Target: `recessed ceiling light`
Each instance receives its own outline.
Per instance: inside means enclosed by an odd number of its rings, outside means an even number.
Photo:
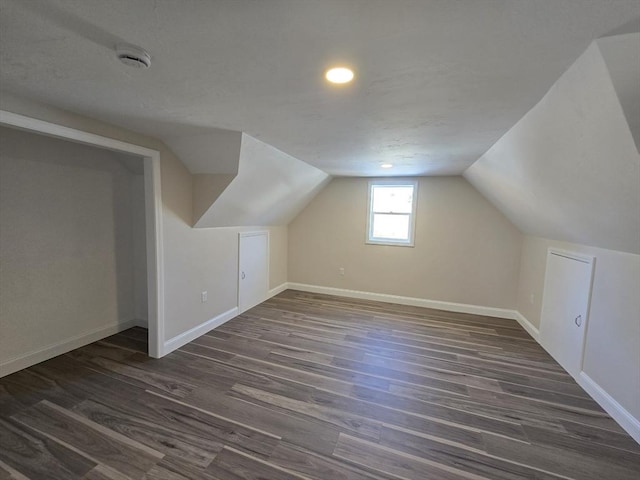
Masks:
[[[393,164],[388,163],[384,163],[380,165],[382,169],[383,168],[388,169],[388,168],[392,168],[393,166]]]
[[[329,82],[337,84],[343,84],[348,83],[352,81],[354,77],[354,73],[351,69],[344,67],[337,67],[329,69],[325,74],[325,77]]]

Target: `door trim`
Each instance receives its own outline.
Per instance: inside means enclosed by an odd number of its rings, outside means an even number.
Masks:
[[[148,355],[158,359],[164,355],[164,252],[163,243],[160,152],[152,149],[72,128],[3,110],[0,110],[0,125],[40,134],[73,142],[124,153],[140,157],[144,165],[145,201],[147,265],[148,311]]]
[[[240,249],[241,238],[266,235],[267,258],[266,271],[267,281],[265,297],[261,299],[259,303],[261,303],[269,298],[270,276],[270,234],[269,230],[256,230],[254,231],[249,231],[239,232],[238,237],[238,247],[237,280],[237,291],[236,302],[239,314],[240,314],[247,310],[241,310],[240,301],[240,295],[241,273],[242,275],[240,264],[241,260]]]
[[[574,374],[568,372],[573,378],[577,380],[583,371],[586,346],[588,335],[593,285],[595,275],[596,257],[553,247],[549,247],[547,251],[547,257],[545,261],[545,274],[544,285],[546,286],[547,279],[546,277],[548,272],[546,270],[548,263],[549,256],[553,255],[580,262],[585,264],[590,265],[590,277],[588,283],[587,303],[585,313],[584,325],[585,325],[582,341],[578,371]],[[539,337],[539,343],[551,354],[544,343],[544,338],[541,334]],[[541,308],[541,314],[544,309],[544,304],[545,300],[543,296]],[[542,323],[543,319],[541,315],[540,329],[540,334],[542,330]]]

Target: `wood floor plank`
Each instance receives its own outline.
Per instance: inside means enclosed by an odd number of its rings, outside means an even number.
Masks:
[[[526,413],[531,412],[542,415],[547,415],[550,419],[565,420],[600,428],[610,430],[614,432],[625,433],[622,429],[612,418],[602,411],[596,410],[586,410],[574,406],[548,401],[544,399],[513,395],[509,393],[499,392],[493,392],[485,390],[469,388],[469,393],[471,398],[480,403],[511,409],[517,412],[522,412]]]
[[[527,410],[518,410],[481,401],[475,401],[469,398],[463,398],[455,396],[438,394],[413,387],[391,385],[389,391],[394,394],[464,411],[509,422],[516,422],[522,425],[540,426],[549,430],[566,432],[565,427],[561,421],[545,413],[538,412],[533,409]]]
[[[220,480],[217,476],[203,468],[187,462],[175,457],[165,457],[148,471],[144,480]]]
[[[153,372],[139,366],[114,361],[104,357],[91,357],[88,361],[93,368],[97,368],[101,371],[116,378],[126,377],[127,381],[145,388],[153,388],[180,397],[185,397],[196,387],[179,378]]]
[[[287,290],[158,360],[146,356],[148,331],[138,326],[0,379],[0,478],[115,480],[136,478],[154,480],[401,480],[624,479],[639,478],[640,446],[513,320]]]
[[[525,426],[524,429],[528,439],[531,443],[573,452],[595,459],[601,460],[605,463],[609,463],[627,468],[640,474],[640,454],[620,449],[606,445],[597,444],[560,432],[551,432],[542,428],[530,426]]]
[[[116,334],[101,340],[101,344],[107,344],[115,346],[129,350],[134,352],[147,353],[147,341],[119,334]]]
[[[230,373],[236,376],[236,381],[244,381],[247,375],[264,375],[274,379],[288,380],[304,387],[298,391],[298,394],[307,394],[309,388],[313,389],[317,387],[336,392],[349,392],[353,384],[348,381],[320,375],[316,373],[297,369],[269,362],[241,356],[237,356],[227,363],[216,360],[211,358],[201,357],[195,360],[192,366],[194,368],[210,369],[214,371],[220,368],[228,368]],[[388,383],[384,383],[380,386],[384,388],[388,387]]]
[[[173,425],[164,422],[160,423],[141,416],[133,416],[131,410],[121,410],[92,401],[84,401],[74,407],[73,412],[82,415],[92,421],[124,436],[164,454],[184,459],[190,463],[202,467],[208,466],[216,455],[221,451],[224,444],[211,435],[202,435],[194,434],[185,428],[177,428]]]
[[[452,408],[407,397],[395,395],[392,393],[375,390],[360,386],[353,386],[353,396],[357,399],[418,415],[440,420],[451,424],[465,426],[482,431],[491,432],[517,439],[525,439],[526,435],[521,425],[515,421],[509,421],[476,414],[460,409]]]
[[[187,445],[196,446],[205,450],[207,457],[220,450],[218,446],[228,445],[261,457],[267,457],[278,443],[280,437],[261,430],[241,421],[235,421],[217,414],[212,411],[196,408],[171,397],[162,396],[151,392],[146,392],[135,402],[131,402],[121,407],[128,416],[149,421],[160,422],[163,434],[173,431],[177,432],[171,439],[182,439]],[[174,452],[172,456],[176,458],[184,458],[185,456]],[[152,434],[158,429],[148,429],[147,433]],[[169,443],[169,448],[175,448],[175,444]]]
[[[102,464],[99,464],[87,473],[83,478],[83,480],[128,480],[132,477],[130,477],[117,471]]]
[[[265,358],[268,362],[290,368],[317,374],[325,377],[345,381],[353,384],[364,385],[383,390],[387,390],[391,380],[387,377],[358,372],[347,368],[342,368],[331,365],[327,365],[283,355],[272,354]]]
[[[70,392],[66,390],[54,380],[46,376],[40,374],[32,369],[17,372],[2,379],[0,386],[0,416],[7,418],[14,414],[34,405],[44,399],[48,399],[66,407],[71,407],[86,397],[78,392]]]
[[[359,411],[372,413],[389,422],[400,422],[401,425],[408,425],[416,421],[423,425],[430,425],[429,428],[440,431],[446,431],[455,438],[463,437],[466,442],[474,442],[470,438],[470,431],[457,429],[452,422],[435,418],[430,420],[423,418],[412,418],[410,413],[388,409],[380,412],[376,405],[368,402],[358,402],[357,399],[346,399],[342,398],[341,408],[344,409],[345,402],[355,402],[351,405],[360,409]],[[249,359],[244,359],[246,367],[256,371],[269,375],[275,371],[268,367],[274,367],[267,362]],[[331,401],[334,402],[339,401],[335,394],[340,394],[342,389],[337,389],[332,385],[328,385],[329,388],[321,388],[325,397],[317,404],[324,405]],[[515,431],[511,428],[507,428],[506,432],[510,432],[518,436],[522,435],[520,430]],[[290,372],[275,369],[276,374],[285,375]],[[306,373],[307,377],[302,377],[303,381],[312,382],[316,379],[312,377],[309,379]],[[349,394],[353,392],[353,384],[349,384],[349,392],[342,392],[344,394]],[[264,385],[261,387],[269,390],[270,387]],[[272,393],[279,393],[279,390],[272,390]],[[325,395],[331,395],[330,401]],[[238,356],[234,361],[241,360]],[[320,387],[320,382],[316,382]],[[322,387],[327,387],[327,385],[322,385]],[[305,372],[296,372],[299,374]]]
[[[636,443],[630,436],[625,433],[613,432],[608,430],[590,426],[585,424],[566,420],[559,420],[567,433],[575,437],[593,443],[591,444],[605,445],[640,454],[640,444]]]
[[[578,480],[600,480],[604,479],[629,480],[637,480],[640,467],[632,469],[607,461],[569,450],[547,445],[530,444],[525,447],[520,443],[516,443],[509,439],[488,434],[484,434],[486,449],[488,453],[510,461],[526,464],[530,466]]]
[[[334,457],[341,458],[360,465],[368,467],[403,480],[422,480],[426,478],[436,478],[444,480],[488,480],[488,477],[471,474],[455,468],[451,468],[430,460],[412,455],[380,445],[352,437],[341,433],[339,440],[333,453]]]
[[[270,462],[291,471],[301,474],[314,480],[383,480],[383,477],[347,463],[337,461],[333,458],[319,455],[313,452],[285,442],[282,442],[274,451],[269,459]]]
[[[237,384],[232,388],[233,392],[241,395],[241,398],[249,398],[258,400],[263,404],[269,404],[291,412],[291,414],[302,415],[323,421],[329,424],[336,426],[342,430],[350,431],[355,434],[375,441],[379,440],[381,428],[381,423],[366,417],[352,414],[348,412],[332,409],[309,402],[298,401],[285,396],[275,394],[243,385]]]
[[[264,479],[275,480],[309,480],[308,477],[292,472],[266,461],[259,460],[245,455],[241,452],[233,449],[229,447],[225,447],[223,451],[218,455],[213,463],[209,466],[207,470],[215,475],[219,480],[260,480]]]
[[[54,478],[63,480],[80,478],[98,464],[92,461],[68,448],[29,428],[11,419],[6,420],[0,419],[0,460],[29,478]]]
[[[494,456],[490,456],[483,451],[452,444],[428,435],[423,435],[413,432],[385,426],[382,430],[379,444],[411,455],[430,460],[438,464],[444,465],[494,480],[517,480],[534,478],[540,480],[558,480],[562,477],[516,463],[510,462]]]
[[[18,422],[41,434],[46,436],[99,464],[103,464],[132,478],[141,478],[164,455],[155,450],[83,418],[49,402],[43,401],[25,411],[12,417]]]
[[[448,343],[421,341],[418,345],[389,341],[393,339],[383,338],[363,337],[352,335],[346,335],[344,340],[357,345],[361,348],[384,348],[388,350],[395,350],[428,356],[434,352],[457,355],[477,356],[490,358],[494,357],[501,358],[502,350],[493,347],[488,351],[468,345],[461,346]]]
[[[482,388],[482,381],[473,382],[473,378],[485,379],[494,381],[501,381],[518,385],[523,385],[557,392],[583,396],[583,391],[578,389],[574,382],[570,378],[564,377],[551,379],[515,373],[493,368],[486,368],[462,364],[455,362],[426,358],[407,358],[403,359],[393,358],[367,353],[362,360],[366,364],[388,367],[432,377],[439,373],[443,375],[452,375],[452,381]],[[460,376],[465,378],[461,381],[456,378]]]
[[[5,463],[0,460],[0,479],[5,480],[28,480],[30,479],[12,467]]]
[[[604,412],[600,406],[592,399],[586,395],[576,395],[560,393],[556,391],[499,381],[500,391],[514,395],[565,405],[573,406],[577,408],[599,412]]]
[[[319,342],[302,339],[298,336],[284,335],[263,335],[258,338],[254,338],[253,342],[262,342],[265,347],[271,346],[271,354],[280,355],[327,365],[335,365],[333,357],[340,357],[339,361],[352,361],[352,365],[360,366],[364,364],[368,366],[390,367],[394,366],[394,361],[353,348],[339,348]],[[497,370],[488,371],[467,366],[460,366],[437,360],[432,361],[423,357],[423,364],[411,363],[399,361],[397,370],[426,376],[432,379],[442,379],[456,383],[493,389],[497,388],[499,380],[551,388],[555,386],[555,382],[551,382],[547,380],[532,381],[529,377],[511,374]],[[227,341],[232,343],[237,336],[232,334],[224,337]],[[298,345],[292,348],[292,344]],[[564,388],[561,383],[560,389]]]
[[[215,407],[215,411],[225,417],[238,422],[247,422],[262,430],[278,436],[287,441],[301,446],[317,453],[328,454],[332,451],[339,434],[340,430],[334,426],[318,421],[297,417],[260,405],[222,394],[210,388],[202,388],[195,391],[185,400],[187,404],[202,408],[211,408]]]
[[[413,428],[423,431],[431,431],[460,443],[476,448],[482,448],[482,438],[478,429],[465,425],[458,424],[439,418],[430,417],[416,413],[412,413],[402,409],[381,405],[365,400],[331,394],[323,391],[318,391],[313,400],[321,405],[329,406],[332,408],[347,411],[357,415],[366,416],[382,422],[405,428]]]

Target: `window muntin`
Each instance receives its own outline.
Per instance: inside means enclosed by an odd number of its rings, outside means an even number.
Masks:
[[[369,182],[369,197],[368,216],[367,243],[377,244],[414,246],[415,215],[417,192],[417,182],[410,180],[378,180]]]

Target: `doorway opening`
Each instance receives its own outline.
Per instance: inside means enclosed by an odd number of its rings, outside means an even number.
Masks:
[[[137,216],[141,230],[137,233],[139,241],[137,247],[138,252],[145,256],[137,267],[140,278],[136,290],[146,294],[146,302],[141,298],[141,308],[136,308],[136,317],[141,310],[146,314],[148,325],[148,354],[152,357],[158,358],[164,355],[164,311],[162,223],[160,180],[160,155],[158,151],[120,141],[10,112],[0,110],[0,126],[66,141],[122,154],[117,156],[135,174],[132,182],[131,205],[135,207],[134,197],[138,199],[138,211],[130,213]],[[10,359],[2,364],[2,374],[6,375],[64,352],[66,347],[63,342],[43,349]],[[118,198],[113,199],[119,206],[123,202]],[[135,244],[125,246],[133,249]],[[120,256],[122,251],[113,253]]]

